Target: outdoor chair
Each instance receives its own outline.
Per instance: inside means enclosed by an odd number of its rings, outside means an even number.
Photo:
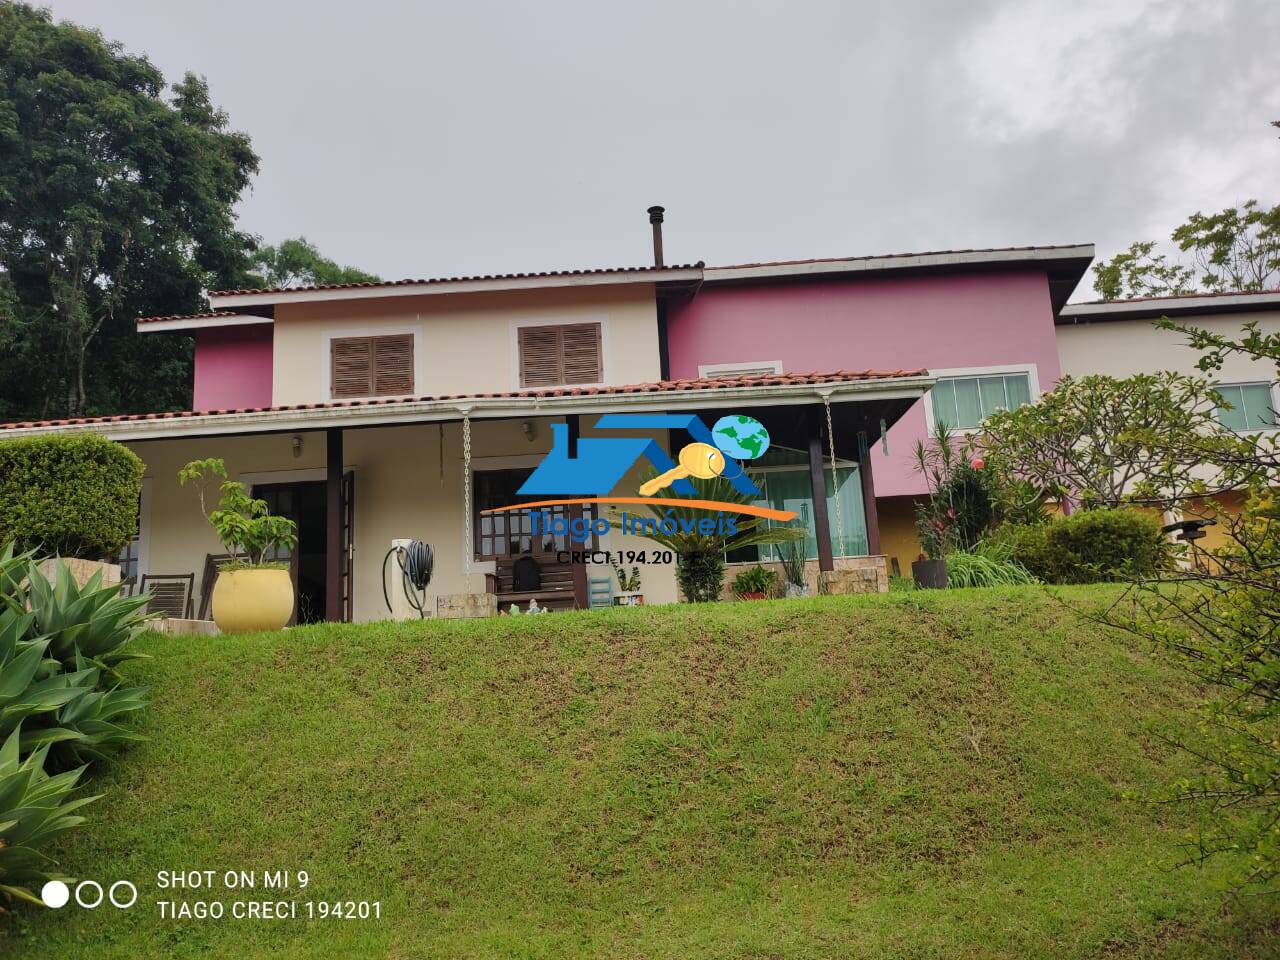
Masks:
[[[147,606],[149,613],[161,613],[166,617],[176,619],[189,619],[191,615],[192,598],[194,587],[194,573],[175,575],[142,575],[139,588],[141,593],[149,591],[153,594]]]
[[[212,594],[219,570],[219,565],[230,561],[235,558],[228,554],[207,554],[202,573],[200,602],[198,619],[203,620],[211,620],[211,606]]]

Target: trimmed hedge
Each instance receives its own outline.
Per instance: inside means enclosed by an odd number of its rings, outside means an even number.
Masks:
[[[92,433],[53,435],[0,440],[0,543],[13,540],[20,550],[37,549],[42,553],[97,559],[110,558],[136,535],[138,504],[144,467],[142,461],[124,446]]]
[[[1001,535],[1012,545],[1014,559],[1036,577],[1053,584],[1079,584],[1150,576],[1167,567],[1170,557],[1169,546],[1160,529],[1160,522],[1149,513],[1131,509],[1095,509],[1082,511],[1047,523],[1005,528]]]

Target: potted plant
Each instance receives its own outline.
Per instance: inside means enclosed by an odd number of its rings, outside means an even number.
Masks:
[[[916,586],[923,588],[945,588],[948,582],[946,556],[951,550],[970,550],[989,529],[993,520],[993,505],[987,477],[980,459],[968,459],[973,446],[966,441],[963,449],[957,449],[948,426],[940,421],[928,443],[918,441],[915,450],[916,470],[925,478],[929,491],[928,498],[916,504],[916,526],[923,553],[911,566]]]
[[[632,566],[629,572],[623,567],[615,563],[613,568],[619,584],[619,592],[613,596],[613,604],[619,606],[644,604],[644,596],[641,590],[641,582],[639,566]]]
[[[779,588],[780,578],[777,572],[756,565],[737,574],[732,582],[732,590],[737,598],[745,600],[760,600],[775,596]]]
[[[778,549],[783,569],[785,584],[785,596],[791,598],[808,596],[808,589],[806,575],[807,554],[805,540],[799,539],[778,544]]]
[[[233,560],[220,566],[212,597],[212,613],[215,622],[223,632],[245,632],[280,629],[290,620],[295,604],[293,587],[287,563],[267,560],[277,549],[292,549],[297,543],[295,524],[289,519],[269,514],[265,501],[252,498],[244,484],[228,479],[224,462],[216,457],[190,462],[179,471],[178,479],[181,486],[193,483],[197,486],[202,511]],[[206,508],[205,487],[215,477],[221,478],[219,506],[211,511]]]

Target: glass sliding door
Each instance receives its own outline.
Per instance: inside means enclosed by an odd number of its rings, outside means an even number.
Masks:
[[[834,479],[829,465],[824,469],[827,515],[831,532],[833,556],[837,557],[862,556],[868,553],[867,535],[859,469],[856,464],[840,464]],[[804,526],[807,532],[804,544],[806,558],[816,559],[818,554],[811,484],[808,467],[788,465],[752,471],[752,477],[765,495],[754,504],[797,513],[797,519],[791,523]],[[766,562],[780,559],[777,546],[764,545],[731,552],[726,558],[731,562]]]

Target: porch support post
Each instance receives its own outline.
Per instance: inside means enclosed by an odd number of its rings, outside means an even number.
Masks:
[[[342,580],[345,558],[342,554],[342,520],[343,431],[339,428],[326,429],[326,541],[325,564],[325,620],[337,622],[344,620],[344,609],[342,591]]]
[[[589,605],[588,577],[585,563],[571,563],[572,579],[575,609],[586,609]],[[570,415],[565,418],[568,426],[567,434],[569,457],[576,457],[580,430],[580,415]],[[568,510],[571,529],[574,523],[583,517],[582,504],[570,504]],[[568,546],[572,553],[575,549],[575,545],[570,539]],[[585,550],[586,544],[576,545],[576,549]]]
[[[808,454],[811,489],[819,564],[820,571],[827,572],[834,570],[834,564],[830,526],[827,509],[825,489],[823,441],[821,417],[812,414],[808,419],[809,429]]]
[[[859,452],[859,470],[869,555],[876,556],[882,554],[878,514],[869,446],[865,432],[858,433]]]

